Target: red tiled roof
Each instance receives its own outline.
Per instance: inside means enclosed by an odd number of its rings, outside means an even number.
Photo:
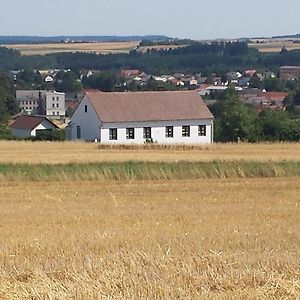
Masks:
[[[11,128],[20,129],[24,129],[31,130],[38,126],[39,124],[45,120],[52,124],[55,127],[53,128],[58,128],[57,126],[48,119],[46,117],[40,116],[30,116],[20,115],[22,116],[18,116],[15,121],[11,124]]]
[[[213,116],[199,95],[196,91],[180,91],[148,92],[125,92],[121,93],[103,92],[98,91],[96,92],[87,92],[86,94],[98,115],[99,119],[103,122],[111,123],[128,122],[151,121],[178,120],[188,120],[213,119]]]
[[[261,96],[262,96],[269,100],[284,100],[285,97],[289,95],[288,94],[287,92],[263,92],[258,95]]]

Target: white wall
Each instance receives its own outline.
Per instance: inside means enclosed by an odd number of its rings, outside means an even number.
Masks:
[[[31,131],[31,136],[36,136],[36,131],[39,130],[54,129],[56,128],[52,125],[52,124],[45,120],[43,121],[36,127]]]
[[[75,140],[77,139],[77,126],[81,126],[81,139],[88,141],[94,141],[95,139],[100,140],[100,127],[101,123],[93,107],[87,99],[86,95],[82,100],[72,116],[69,124],[67,130],[68,131],[67,136],[68,139]],[[85,112],[85,105],[87,105],[87,112]]]
[[[61,93],[53,91],[54,92],[49,92],[45,93],[45,113],[47,117],[54,119],[60,119],[65,117],[65,93]]]
[[[213,139],[213,120],[187,120],[185,121],[166,121],[150,122],[114,123],[106,123],[102,124],[101,131],[101,143],[110,144],[142,144],[146,141],[143,137],[143,127],[151,127],[151,134],[153,142],[164,144],[207,144],[212,143]],[[118,140],[109,140],[109,128],[118,128],[117,132],[117,136]],[[131,128],[135,128],[135,139],[126,139],[126,128]],[[190,137],[182,137],[182,126],[186,125],[190,125]],[[206,125],[206,136],[198,136],[198,125]],[[173,126],[173,138],[167,138],[165,132],[166,134],[166,126]]]

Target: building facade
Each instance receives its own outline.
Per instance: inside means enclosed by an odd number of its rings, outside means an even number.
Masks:
[[[71,140],[77,140],[96,141],[107,144],[141,144],[149,142],[164,144],[208,144],[213,142],[213,117],[200,96],[194,91],[186,92],[152,92],[118,93],[88,92],[82,100],[73,115],[67,129],[67,138]]]
[[[300,66],[281,66],[279,70],[280,79],[287,80],[294,80],[300,78]]]
[[[16,98],[20,108],[23,112],[29,115],[43,115],[53,119],[65,119],[65,93],[55,92],[57,91],[33,90],[16,90]]]

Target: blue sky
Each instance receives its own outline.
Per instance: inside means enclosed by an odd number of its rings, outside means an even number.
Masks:
[[[300,0],[253,0],[249,1],[237,0],[216,0],[212,1],[194,0],[185,1],[171,0],[131,0],[127,1],[117,0],[25,0],[1,0],[0,21],[0,35],[40,35],[44,36],[59,35],[134,35],[157,34],[167,35],[172,37],[202,39],[266,36],[300,33],[300,24],[299,20]]]

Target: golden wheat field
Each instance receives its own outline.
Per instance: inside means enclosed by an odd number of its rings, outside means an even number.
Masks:
[[[43,55],[55,53],[68,52],[84,52],[101,54],[114,53],[127,53],[131,50],[138,46],[139,42],[96,42],[94,43],[66,43],[32,44],[16,44],[6,45],[7,48],[14,49],[21,51],[21,55]]]
[[[300,299],[300,177],[248,178],[223,178],[142,180],[119,177],[115,180],[94,178],[90,181],[68,175],[85,167],[87,162],[125,162],[132,160],[157,163],[154,168],[165,162],[175,169],[174,163],[181,161],[236,161],[255,160],[260,164],[264,162],[300,161],[300,145],[287,143],[277,144],[217,144],[209,146],[177,146],[165,148],[157,145],[134,147],[121,147],[102,146],[92,143],[77,143],[23,142],[0,142],[0,246],[0,299],[206,299]],[[60,168],[70,173],[64,173],[61,181],[46,176],[50,169],[45,169],[40,178],[29,177],[28,171],[40,170],[38,164],[63,164]],[[14,179],[4,172],[14,168],[20,168],[20,172]],[[76,162],[77,168],[68,166],[69,162]],[[30,168],[23,169],[23,163],[29,164]]]
[[[138,146],[128,149],[124,146],[105,146],[94,143],[74,142],[39,142],[15,141],[0,141],[0,163],[60,163],[81,162],[126,161],[130,160],[145,161],[158,161],[174,162],[183,160],[194,161],[229,160],[253,160],[264,161],[269,160],[273,161],[290,160],[300,161],[300,143],[255,144],[217,144],[198,146],[185,147],[181,146],[172,146],[165,148],[158,145],[150,145]]]

